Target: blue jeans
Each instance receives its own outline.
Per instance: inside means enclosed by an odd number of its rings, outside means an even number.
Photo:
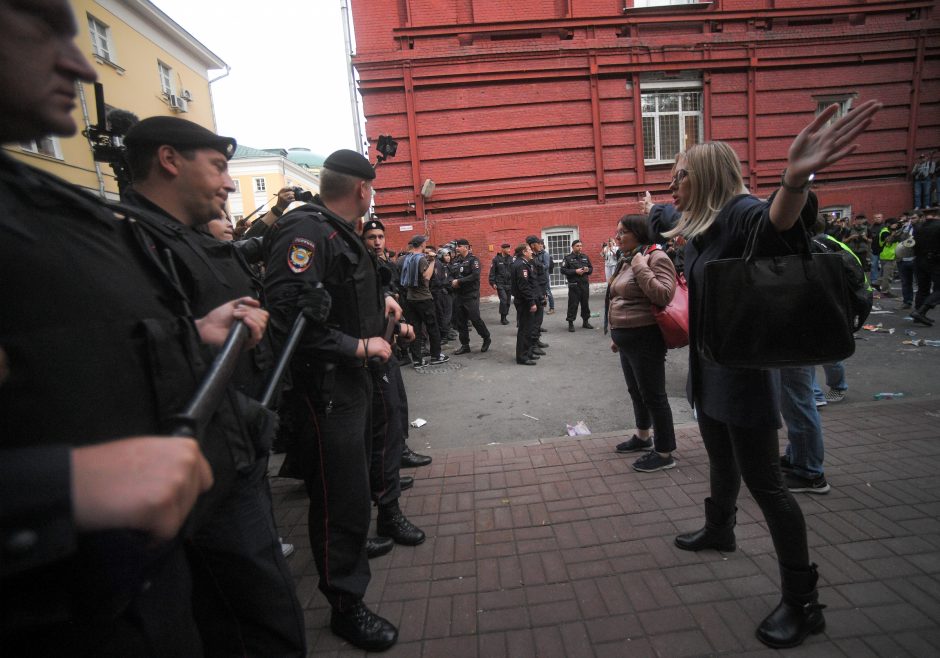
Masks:
[[[554,310],[555,306],[555,303],[551,287],[549,285],[546,289],[547,298],[549,307],[549,309]]]
[[[932,185],[930,179],[924,180],[914,180],[914,208],[925,208],[930,206],[930,201]]]
[[[815,369],[811,367],[780,368],[781,390],[780,409],[787,427],[788,445],[785,451],[796,475],[806,478],[814,478],[823,474],[824,447],[820,417],[815,404],[813,390]]]
[[[873,253],[871,256],[870,275],[869,280],[873,285],[877,283],[879,279],[881,271],[881,264],[879,256]]]

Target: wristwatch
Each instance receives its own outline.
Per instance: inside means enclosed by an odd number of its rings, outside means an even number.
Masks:
[[[790,185],[786,182],[786,178],[787,169],[785,168],[782,173],[780,185],[786,190],[795,193],[802,194],[808,191],[815,177],[815,173],[811,173],[805,183],[799,187]]]

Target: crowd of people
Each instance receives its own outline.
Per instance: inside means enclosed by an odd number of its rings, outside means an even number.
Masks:
[[[425,541],[425,533],[404,515],[399,499],[413,483],[399,469],[432,461],[408,448],[408,401],[399,361],[420,369],[449,362],[443,346],[458,340],[457,356],[471,352],[471,326],[488,352],[493,339],[480,314],[481,263],[464,237],[437,248],[416,235],[401,254],[386,249],[384,224],[368,216],[377,171],[360,153],[340,149],[324,161],[318,195],[303,199],[286,187],[271,210],[243,231],[224,219],[236,141],[174,116],[140,120],[125,137],[130,184],[118,204],[103,202],[56,178],[0,154],[0,192],[5,204],[0,261],[6,284],[0,330],[2,577],[0,630],[4,655],[152,655],[305,656],[305,621],[274,519],[266,468],[275,437],[283,439],[288,474],[303,480],[309,502],[307,530],[333,633],[361,649],[381,652],[397,643],[398,629],[362,602],[371,578],[368,559]],[[646,473],[674,467],[675,431],[665,388],[665,345],[651,309],[671,302],[682,270],[690,283],[689,395],[709,458],[710,496],[704,502],[704,528],[674,538],[680,550],[735,550],[735,507],[742,480],[758,503],[770,530],[780,567],[782,600],[756,631],[769,647],[793,647],[825,626],[803,516],[791,492],[825,493],[820,434],[804,422],[815,410],[811,367],[785,372],[726,368],[703,359],[696,348],[709,310],[702,294],[705,263],[740,255],[752,229],[767,240],[792,233],[815,201],[808,187],[814,173],[846,157],[881,105],[870,100],[832,122],[835,106],[820,114],[792,143],[779,188],[767,202],[747,194],[733,149],[720,141],[694,145],[677,157],[670,188],[674,200],[622,218],[602,253],[609,282],[604,314],[634,408],[638,433],[617,447],[618,452],[643,452],[633,468]],[[0,15],[8,33],[0,52],[0,140],[7,143],[74,133],[75,81],[92,82],[96,73],[74,44],[75,20],[65,0],[49,0],[40,5],[0,0]],[[829,230],[873,270],[877,255],[881,295],[891,294],[890,262],[901,261],[902,298],[916,321],[926,324],[940,291],[940,250],[935,212],[865,225],[834,219]],[[555,265],[539,236],[500,246],[488,279],[499,298],[500,323],[517,325],[515,363],[533,367],[549,346],[541,340],[543,315],[555,311],[548,277]],[[590,329],[590,259],[577,239],[559,267],[568,282],[567,330]],[[232,344],[239,346],[220,386],[203,386],[210,364]],[[220,391],[208,413],[193,403],[207,388]],[[791,445],[780,457],[776,436],[783,415]],[[844,393],[844,376],[833,363],[829,390]],[[280,359],[287,360],[283,381],[273,374]]]

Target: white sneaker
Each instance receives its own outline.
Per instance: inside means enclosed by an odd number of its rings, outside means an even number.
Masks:
[[[829,403],[824,399],[825,400],[820,400],[816,399],[815,402],[815,406],[818,408],[822,407],[827,405]]]

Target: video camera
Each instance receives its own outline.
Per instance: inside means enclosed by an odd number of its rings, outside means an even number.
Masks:
[[[81,132],[92,143],[93,157],[95,161],[108,163],[114,172],[121,194],[132,181],[126,159],[126,148],[122,139],[132,127],[139,122],[139,118],[129,111],[118,109],[106,110],[102,83],[94,82],[96,108],[98,123]]]
[[[300,201],[306,203],[313,203],[315,194],[298,186],[296,186],[291,188],[294,194],[294,201]]]

